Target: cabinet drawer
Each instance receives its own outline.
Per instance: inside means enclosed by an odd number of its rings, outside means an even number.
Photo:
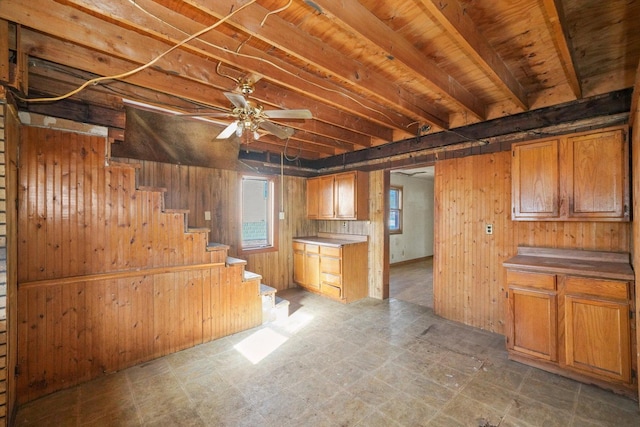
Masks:
[[[342,287],[342,283],[341,276],[332,274],[330,274],[323,272],[321,275],[321,281],[327,283],[333,285],[333,286]]]
[[[342,290],[341,288],[330,285],[331,284],[322,283],[321,286],[321,293],[328,296],[340,299],[342,298]]]
[[[305,247],[305,244],[300,242],[293,242],[293,250],[296,251],[304,251]]]
[[[319,245],[311,244],[305,244],[305,251],[309,253],[319,253]]]
[[[555,290],[556,288],[556,276],[552,274],[513,271],[509,270],[507,273],[507,281],[508,285],[512,285],[536,288],[540,289]]]
[[[613,299],[626,300],[629,298],[629,289],[628,282],[577,277],[567,276],[565,280],[566,294],[585,294],[600,297]]]
[[[341,257],[341,248],[339,247],[322,246],[321,245],[320,250],[321,255],[325,255],[333,257]]]
[[[329,273],[339,275],[341,274],[341,262],[340,258],[334,258],[330,257],[322,256],[320,261],[321,265],[321,271],[324,273]]]

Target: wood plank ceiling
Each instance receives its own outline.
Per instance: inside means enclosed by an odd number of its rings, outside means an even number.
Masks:
[[[333,157],[418,136],[454,130],[463,126],[603,94],[633,86],[640,56],[640,0],[496,0],[491,2],[476,0],[133,0],[1,0],[0,17],[8,22],[11,49],[28,54],[28,88],[30,97],[55,96],[67,93],[92,77],[122,74],[153,60],[188,37],[210,26],[216,26],[177,48],[140,72],[91,86],[64,101],[40,104],[24,103],[23,108],[110,127],[117,137],[125,126],[124,99],[184,112],[226,111],[232,106],[222,92],[238,90],[236,79],[250,79],[256,83],[252,99],[270,109],[310,109],[314,119],[276,121],[296,131],[286,145],[307,160]],[[243,149],[281,153],[286,142],[265,133],[259,140],[242,139]],[[218,119],[220,130],[231,120]]]

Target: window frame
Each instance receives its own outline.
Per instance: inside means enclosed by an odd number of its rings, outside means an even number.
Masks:
[[[403,186],[395,185],[390,185],[389,190],[388,199],[389,197],[389,208],[387,226],[389,230],[389,234],[403,234]],[[399,225],[397,229],[392,229],[389,223],[393,212],[398,212],[398,221]],[[392,208],[391,203],[391,194],[392,190],[398,192],[398,208]]]
[[[277,180],[276,176],[253,174],[240,174],[238,196],[238,255],[246,255],[278,251],[278,227],[279,217],[277,211],[278,189]],[[268,185],[268,192],[269,196],[267,211],[268,216],[267,233],[271,235],[271,243],[263,246],[255,246],[243,247],[243,224],[244,214],[243,197],[244,183],[246,179],[261,180],[266,181]]]

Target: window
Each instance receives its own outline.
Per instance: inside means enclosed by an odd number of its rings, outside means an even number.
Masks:
[[[392,234],[398,234],[402,233],[402,208],[403,200],[402,187],[398,186],[391,186],[389,194],[389,232]]]
[[[273,178],[250,176],[243,176],[241,180],[241,225],[240,229],[241,237],[240,251],[254,251],[277,250],[277,245],[276,239],[277,233],[277,223],[274,219],[275,182]]]

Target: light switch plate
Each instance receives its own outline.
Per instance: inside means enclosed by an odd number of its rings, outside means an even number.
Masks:
[[[205,211],[204,213],[205,219],[206,221],[210,221],[211,219],[211,212],[209,211]]]

